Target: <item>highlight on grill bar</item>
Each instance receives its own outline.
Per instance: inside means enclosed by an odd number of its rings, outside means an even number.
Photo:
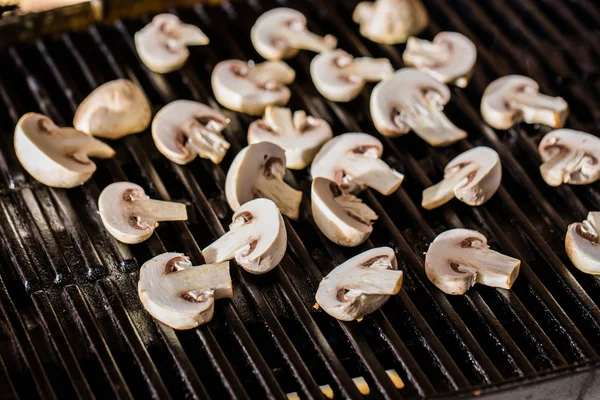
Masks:
[[[374,85],[368,83],[356,99],[342,105],[326,99],[315,88],[309,72],[313,54],[303,51],[287,62],[297,72],[287,107],[327,121],[335,135],[347,132],[368,132],[384,144],[383,161],[406,178],[390,197],[367,188],[359,197],[378,216],[369,239],[355,249],[343,248],[328,241],[315,224],[310,211],[311,180],[308,171],[286,171],[285,182],[304,194],[298,221],[285,220],[288,249],[278,268],[257,277],[231,263],[233,298],[215,301],[212,321],[193,330],[176,331],[154,320],[141,306],[137,292],[138,269],[146,261],[165,252],[184,253],[195,266],[205,264],[201,250],[225,234],[233,214],[225,196],[225,175],[236,154],[247,145],[247,129],[255,118],[219,107],[210,86],[211,71],[220,61],[231,59],[263,61],[251,44],[250,30],[259,15],[281,5],[304,13],[309,31],[338,38],[338,47],[357,57],[389,58],[395,70],[401,68],[404,45],[381,45],[364,38],[351,18],[358,0],[252,0],[168,10],[186,23],[199,27],[210,39],[210,45],[189,47],[190,56],[182,69],[161,76],[148,70],[137,56],[134,37],[155,15],[116,22],[0,50],[0,233],[2,247],[0,277],[0,391],[5,398],[191,398],[280,399],[295,393],[300,398],[361,398],[367,386],[370,398],[466,398],[597,399],[600,393],[596,370],[600,362],[600,280],[574,267],[563,247],[568,224],[584,221],[589,211],[600,210],[599,185],[549,187],[540,175],[537,145],[550,128],[520,123],[504,131],[488,127],[478,111],[487,84],[510,73],[530,76],[545,94],[564,98],[572,110],[565,127],[596,135],[600,134],[600,44],[596,39],[600,22],[600,7],[592,1],[511,1],[423,0],[430,21],[419,37],[431,41],[441,31],[458,31],[476,44],[479,57],[467,88],[450,87],[452,98],[443,112],[470,136],[445,148],[432,148],[413,134],[390,139],[377,133],[369,113],[369,95]],[[114,79],[129,79],[144,90],[154,114],[168,103],[182,99],[201,102],[220,111],[230,122],[221,133],[231,146],[219,165],[198,157],[185,166],[171,162],[156,149],[150,130],[110,142],[117,156],[96,162],[98,169],[85,184],[68,190],[49,188],[32,179],[20,165],[13,149],[13,129],[25,112],[43,113],[59,126],[69,125],[79,104],[96,87]],[[480,231],[494,250],[521,260],[519,277],[510,290],[477,285],[461,296],[445,295],[427,279],[423,262],[429,244],[442,232],[456,227]],[[392,247],[404,280],[401,291],[359,323],[338,321],[312,306],[321,278],[351,257],[375,247]],[[147,241],[132,247],[116,241],[105,229],[97,212],[97,199],[106,185],[124,180],[136,183],[150,198],[186,204],[189,220],[161,224]],[[423,190],[442,180],[445,166],[460,153],[482,145],[497,151],[503,168],[501,186],[486,203],[476,208],[455,200],[428,212],[420,207]]]

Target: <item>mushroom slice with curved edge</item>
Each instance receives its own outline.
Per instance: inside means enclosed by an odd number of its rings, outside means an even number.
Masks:
[[[115,152],[112,148],[100,141],[76,129],[67,127],[61,128],[55,125],[52,120],[42,114],[28,113],[21,117],[15,128],[14,141],[15,151],[18,159],[27,172],[40,182],[48,186],[62,188],[71,188],[83,184],[92,176],[96,169],[96,165],[88,157],[94,157],[106,159],[114,156]]]
[[[170,14],[159,14],[153,18],[152,22],[147,25],[134,36],[136,48],[140,58],[149,69],[157,73],[167,73],[178,69],[185,63],[189,56],[188,46],[201,45],[209,44],[209,40],[203,32],[196,26],[182,23],[177,16]]]
[[[461,88],[466,87],[470,79],[477,57],[477,49],[473,42],[465,36],[456,32],[441,32],[435,36],[432,42],[414,37],[409,38],[407,44],[405,52],[403,54],[403,61],[408,66],[412,66],[430,75],[439,81],[445,83],[452,83]]]
[[[600,275],[600,241],[599,237],[600,229],[600,212],[589,212],[586,220],[581,223],[577,222],[569,225],[566,236],[565,243],[566,252],[575,267],[584,272],[589,274]]]
[[[299,210],[302,197],[302,192],[294,189],[286,184],[283,180],[285,173],[286,158],[284,150],[275,144],[267,142],[262,142],[250,145],[239,152],[232,163],[226,177],[226,196],[231,209],[236,211],[244,204],[256,198],[266,198],[272,200],[284,215],[295,220],[299,218]]]
[[[154,118],[152,126],[152,135],[157,148],[165,157],[174,162],[181,165],[189,163],[198,155],[202,158],[210,159],[214,164],[219,164],[222,160],[230,146],[220,133],[230,121],[223,114],[201,103],[185,100],[177,100],[168,104],[159,111]]]
[[[497,152],[490,148],[481,146],[471,149],[461,154],[455,158],[445,167],[443,180],[439,183],[424,190],[423,193],[422,206],[429,210],[441,206],[455,197],[459,200],[471,206],[478,206],[489,200],[495,193],[499,187],[502,176],[501,162]]]
[[[245,203],[237,210],[233,216],[229,231],[214,242],[201,251],[207,263],[217,263],[235,258],[236,262],[247,271],[254,274],[262,274],[268,272],[279,264],[285,253],[287,244],[287,234],[284,222],[279,210],[273,201],[260,198]]]
[[[335,137],[326,143],[316,155],[311,167],[311,174],[313,178],[322,177],[332,180],[338,185],[344,193],[358,193],[367,186],[385,195],[393,193],[400,185],[404,178],[402,174],[391,168],[380,158],[383,151],[383,146],[377,138],[364,133],[346,133]]]
[[[348,260],[331,271],[321,282],[316,293],[316,302],[330,315],[340,320],[347,321],[360,320],[366,315],[378,310],[388,300],[390,295],[395,295],[400,291],[403,279],[403,272],[398,270],[397,261],[394,251],[388,247],[381,247],[368,250]]]
[[[294,57],[300,49],[310,50],[316,52],[323,52],[334,49],[337,44],[337,39],[331,35],[327,35],[323,37],[317,35],[307,30],[306,25],[307,21],[305,16],[300,12],[293,9],[281,7],[270,10],[262,14],[256,21],[251,30],[251,40],[255,48],[260,55],[266,59],[271,60],[275,60],[288,59]]]
[[[208,322],[212,319],[214,311],[214,299],[231,298],[233,293],[228,262],[193,266],[189,259],[182,254],[176,253],[163,253],[144,263],[141,268],[138,285],[138,295],[144,307],[153,317],[172,328],[181,330],[194,328]]]
[[[425,261],[425,267],[426,273],[431,282],[444,292],[448,294],[463,294],[476,283],[499,288],[510,289],[517,277],[519,272],[521,261],[494,251],[489,248],[486,237],[477,231],[466,229],[453,229],[444,232],[437,236],[431,244],[426,254]]]
[[[293,82],[295,78],[295,71],[282,61],[269,61],[258,64],[237,60],[226,60],[217,64],[213,70],[211,79],[213,91],[219,103],[232,110],[258,116],[262,115],[268,105],[284,106],[289,101],[291,93],[287,85]]]
[[[99,213],[106,229],[119,241],[130,244],[135,244],[147,240],[161,221],[180,221],[187,220],[187,213],[185,204],[150,199],[145,193],[141,186],[129,182],[117,182],[107,186],[100,195],[98,202]]]
[[[304,111],[297,111],[292,115],[291,109],[267,106],[263,119],[254,121],[248,128],[248,143],[253,144],[261,142],[272,142],[285,150],[287,168],[299,170],[307,167],[311,162],[321,146],[332,137],[332,129],[325,120],[307,116]]]
[[[537,82],[528,77],[517,75],[509,75],[497,79],[488,85],[484,92],[481,103],[481,112],[484,119],[491,127],[498,129],[509,129],[515,124],[522,121],[531,124],[543,124],[555,128],[559,128],[563,126],[568,114],[568,104],[563,98],[544,95],[539,93],[539,86]]]
[[[559,186],[563,183],[577,185],[590,184],[600,179],[600,139],[590,134],[569,129],[559,129],[547,133],[539,144],[539,150],[543,163],[540,167],[541,175],[549,186]]]
[[[411,68],[405,68],[396,72],[393,76],[378,83],[372,93],[370,104],[371,115],[375,126],[380,133],[386,136],[399,136],[412,130],[420,137],[432,146],[446,146],[467,137],[467,133],[453,125],[442,112],[444,106],[450,99],[450,91],[447,86],[421,71]]]
[[[342,50],[338,49],[315,56],[311,62],[310,69],[311,77],[316,88],[323,96],[332,101],[341,102],[347,102],[352,100],[357,97],[367,82],[375,82],[389,77],[393,74],[394,70],[389,60],[385,58],[381,58],[377,59],[368,57],[354,58],[349,54]]]

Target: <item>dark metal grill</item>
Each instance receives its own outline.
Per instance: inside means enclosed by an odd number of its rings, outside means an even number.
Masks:
[[[42,186],[25,173],[15,158],[11,135],[19,116],[28,111],[43,112],[60,125],[69,125],[77,106],[92,89],[109,80],[127,77],[144,88],[155,110],[178,98],[194,99],[219,108],[210,91],[210,73],[217,62],[226,58],[259,59],[249,41],[249,30],[257,16],[276,5],[291,6],[307,14],[310,30],[337,35],[341,47],[358,56],[388,57],[400,69],[402,46],[377,45],[362,38],[349,17],[357,1],[319,1],[256,0],[223,4],[219,7],[171,10],[187,23],[198,24],[211,39],[211,46],[192,48],[190,60],[182,70],[163,76],[153,74],[138,61],[132,37],[151,17],[126,21],[0,50],[0,238],[2,245],[0,280],[0,390],[3,397],[84,398],[285,398],[285,393],[296,392],[303,398],[323,398],[319,385],[330,384],[338,398],[361,398],[351,379],[363,375],[371,389],[371,398],[407,398],[480,395],[541,398],[598,398],[598,381],[592,379],[600,360],[600,279],[576,270],[565,255],[563,242],[567,224],[584,219],[588,210],[600,210],[600,185],[549,187],[540,178],[536,145],[547,128],[522,126],[499,133],[482,123],[478,103],[488,82],[500,76],[516,72],[536,79],[546,93],[565,97],[572,109],[567,126],[596,134],[600,134],[600,8],[591,1],[512,0],[508,1],[424,0],[432,20],[423,37],[430,39],[441,30],[456,30],[468,36],[478,46],[478,64],[471,84],[465,90],[455,89],[447,113],[458,126],[469,131],[469,139],[446,149],[431,149],[413,135],[385,140],[384,160],[408,177],[398,191],[388,198],[367,190],[362,196],[380,217],[369,241],[357,249],[343,249],[327,241],[316,229],[309,210],[310,181],[306,171],[288,172],[285,180],[305,192],[300,222],[288,222],[288,252],[280,267],[265,276],[255,277],[231,265],[235,288],[234,299],[217,301],[213,322],[192,331],[177,332],[153,320],[142,308],[136,294],[137,270],[142,262],[166,250],[186,252],[197,265],[203,262],[200,249],[222,234],[231,216],[223,191],[226,170],[237,152],[245,145],[250,117],[223,110],[232,122],[224,134],[232,146],[221,166],[199,159],[184,167],[174,165],[158,153],[148,132],[111,143],[119,154],[114,159],[98,162],[98,171],[85,186],[65,191]],[[511,291],[477,286],[463,296],[445,296],[425,278],[422,253],[436,234],[448,228],[464,226],[482,231],[497,249],[523,260],[520,277]],[[350,256],[368,248],[385,245],[395,247],[405,279],[401,293],[361,323],[341,323],[312,308],[315,290],[323,275]],[[147,242],[132,247],[118,243],[105,231],[95,210],[101,188],[119,179],[137,182],[153,197],[187,202],[190,221],[162,224]],[[504,166],[503,186],[487,205],[473,209],[456,201],[428,213],[419,207],[422,189],[441,178],[446,162],[474,145],[489,145],[499,152]],[[316,92],[309,75],[310,54],[301,53],[289,63],[298,72],[290,105],[326,119],[337,134],[349,131],[375,132],[368,111],[369,87],[357,100],[345,105],[328,102]],[[385,373],[395,368],[406,385],[398,391]]]

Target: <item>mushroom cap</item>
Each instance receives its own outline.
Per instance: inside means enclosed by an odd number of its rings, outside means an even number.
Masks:
[[[590,212],[586,221],[583,223],[578,222],[570,224],[567,230],[565,242],[565,246],[567,254],[575,267],[584,272],[589,274],[600,275],[600,250],[597,227],[595,221],[600,219],[600,212]]]

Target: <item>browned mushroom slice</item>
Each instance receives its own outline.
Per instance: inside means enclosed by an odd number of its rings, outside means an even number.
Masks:
[[[600,229],[600,212],[589,212],[587,219],[581,223],[577,222],[569,225],[566,236],[565,243],[566,252],[575,267],[584,272],[589,274],[600,275],[600,241],[599,237]]]

